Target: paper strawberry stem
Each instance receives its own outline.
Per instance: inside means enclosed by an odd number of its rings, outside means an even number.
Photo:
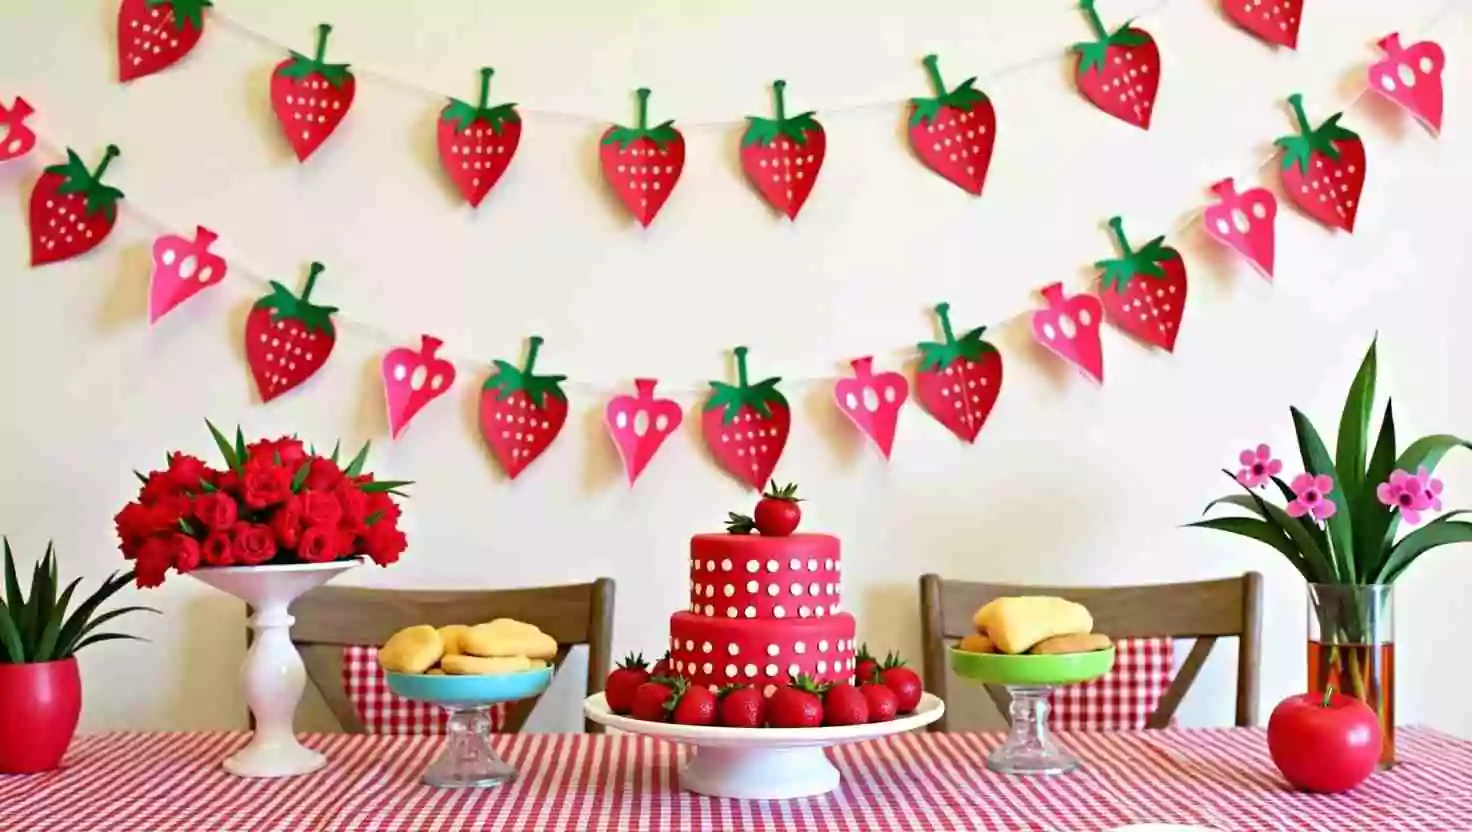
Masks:
[[[1135,277],[1163,278],[1165,274],[1160,264],[1165,261],[1175,259],[1176,253],[1164,245],[1164,236],[1153,238],[1139,252],[1132,249],[1124,232],[1121,217],[1112,217],[1107,223],[1123,255],[1121,258],[1096,261],[1095,266],[1104,270],[1102,281],[1103,288],[1123,293]]]
[[[1074,43],[1069,49],[1081,55],[1080,72],[1103,67],[1106,61],[1109,46],[1138,46],[1149,42],[1149,37],[1131,27],[1132,20],[1127,22],[1111,33],[1105,27],[1094,6],[1094,0],[1080,0],[1080,6],[1095,37],[1095,41]]]
[[[291,52],[293,60],[289,65],[279,70],[279,74],[285,77],[298,79],[317,74],[334,87],[341,87],[350,75],[348,64],[329,64],[324,61],[327,40],[332,28],[331,24],[323,23],[318,25],[318,32],[314,57],[310,58],[294,51]]]
[[[786,405],[786,398],[775,387],[782,380],[778,377],[770,377],[754,385],[749,384],[746,357],[748,350],[745,346],[738,346],[733,351],[737,362],[738,384],[734,386],[718,381],[709,382],[714,392],[703,408],[708,411],[723,407],[723,422],[729,424],[734,420],[743,407],[749,407],[764,418],[771,418],[770,404]]]
[[[309,298],[319,275],[326,267],[319,262],[313,262],[300,298],[279,282],[269,281],[273,292],[254,303],[253,309],[273,309],[275,320],[298,320],[309,330],[315,330],[331,335],[335,334],[335,328],[330,316],[339,310],[335,307],[321,306],[310,303]]]
[[[171,7],[174,16],[173,25],[176,30],[183,31],[187,26],[192,26],[197,29],[203,26],[203,10],[214,5],[210,0],[147,0],[147,5],[151,8],[161,6]]]
[[[117,202],[124,197],[123,192],[103,183],[102,178],[113,159],[120,155],[120,149],[114,145],[108,145],[103,158],[95,171],[90,171],[79,155],[68,147],[67,152],[68,159],[66,163],[45,168],[43,172],[65,176],[64,182],[56,189],[60,195],[79,194],[84,197],[84,208],[88,215],[103,214],[110,220],[115,217]]]
[[[452,98],[450,105],[446,108],[441,117],[443,121],[456,123],[455,130],[459,132],[467,131],[477,121],[485,122],[498,136],[504,129],[506,124],[520,122],[520,116],[515,110],[515,103],[506,103],[493,107],[489,106],[490,85],[495,70],[490,67],[485,67],[480,70],[480,83],[478,103],[473,105],[461,100]]]
[[[1287,100],[1293,111],[1297,123],[1298,135],[1285,136],[1275,140],[1274,144],[1285,151],[1282,162],[1282,168],[1298,167],[1306,173],[1312,155],[1317,152],[1332,160],[1338,160],[1340,153],[1333,143],[1337,141],[1358,140],[1358,134],[1337,124],[1344,113],[1336,113],[1316,128],[1311,125],[1303,108],[1301,94],[1295,93],[1288,96]]]
[[[977,327],[968,331],[959,338],[955,336],[949,316],[950,306],[949,302],[942,302],[933,307],[941,326],[944,343],[924,342],[918,344],[921,354],[920,370],[944,369],[963,359],[975,361],[985,354],[996,351],[994,347],[982,339],[986,327]]]
[[[1109,34],[1095,8],[1094,4],[1094,0],[1081,0],[1080,7],[1084,12],[1088,23],[1096,38],[1102,41],[1108,39]]]
[[[778,137],[784,137],[801,146],[806,144],[808,131],[816,131],[821,128],[814,119],[815,111],[807,111],[789,119],[786,115],[785,100],[786,80],[778,79],[773,82],[775,113],[775,119],[752,116],[748,117],[748,127],[742,138],[742,146],[758,144],[764,146],[772,144]]]
[[[938,57],[932,53],[922,60],[935,94],[934,98],[912,98],[911,102],[914,108],[910,123],[915,124],[933,120],[942,108],[949,107],[968,112],[978,104],[986,100],[986,95],[975,89],[974,85],[977,79],[973,77],[968,79],[953,90],[948,90],[938,68]]]
[[[1228,177],[1212,184],[1208,189],[1215,195],[1224,200],[1228,199],[1237,195],[1234,178]]]
[[[673,127],[673,120],[667,120],[652,128],[648,127],[648,102],[651,92],[648,88],[640,88],[635,91],[638,100],[637,127],[631,128],[618,124],[604,137],[602,144],[618,144],[621,149],[640,139],[650,139],[662,149],[666,149],[670,142],[680,140],[679,133]]]
[[[538,376],[533,372],[538,354],[544,340],[540,335],[532,335],[529,339],[529,348],[524,367],[518,368],[503,360],[493,361],[498,372],[487,379],[482,388],[495,391],[497,400],[503,399],[518,391],[524,392],[531,405],[538,409],[545,409],[547,396],[565,401],[566,396],[560,385],[566,379],[566,375],[552,375]]]

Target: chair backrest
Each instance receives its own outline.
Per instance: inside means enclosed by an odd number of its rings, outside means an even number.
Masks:
[[[1253,571],[1236,578],[1198,582],[1119,587],[1048,587],[949,581],[930,573],[920,578],[920,600],[924,646],[924,673],[926,688],[949,701],[947,647],[956,640],[975,631],[972,619],[976,609],[995,598],[1020,595],[1055,595],[1084,604],[1093,615],[1096,630],[1115,638],[1148,638],[1195,639],[1193,646],[1145,725],[1150,728],[1167,727],[1219,637],[1237,637],[1238,651],[1235,725],[1255,725],[1260,654],[1261,576]],[[1009,711],[1006,690],[987,686],[987,692],[1005,716]],[[932,723],[931,730],[946,731],[946,719]]]
[[[588,645],[587,692],[600,692],[610,670],[614,580],[602,577],[593,583],[550,587],[481,591],[397,590],[325,586],[305,594],[291,607],[295,622],[290,635],[300,651],[311,683],[319,690],[343,731],[363,734],[364,727],[342,684],[344,645],[380,645],[396,632],[412,625],[472,624],[506,616],[534,624],[556,640],[560,647],[553,664],[560,669],[573,645]],[[510,732],[519,731],[535,706],[537,699],[517,703],[510,711],[504,728]],[[601,733],[602,726],[585,720],[585,730]]]

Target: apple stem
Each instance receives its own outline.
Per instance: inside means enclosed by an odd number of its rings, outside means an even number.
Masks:
[[[1332,698],[1335,692],[1335,688],[1333,684],[1326,685],[1326,688],[1321,703],[1321,707],[1326,708],[1330,707]]]

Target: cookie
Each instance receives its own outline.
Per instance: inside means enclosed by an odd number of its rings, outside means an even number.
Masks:
[[[440,636],[434,627],[427,625],[418,625],[401,630],[389,638],[379,650],[378,655],[379,664],[385,671],[408,674],[423,674],[439,662],[444,653],[444,646]]]
[[[465,652],[461,647],[461,640],[464,634],[469,631],[470,627],[462,624],[442,626],[437,630],[443,642],[445,655],[458,655]]]
[[[997,652],[994,644],[989,637],[984,634],[977,633],[968,635],[959,642],[957,649],[965,652],[980,653],[993,653]]]
[[[443,658],[441,665],[447,675],[496,675],[520,672],[532,669],[531,661],[524,656],[485,658],[469,655],[450,655]]]
[[[1083,605],[1053,596],[1019,596],[998,598],[979,609],[973,619],[978,629],[985,632],[1000,652],[1011,654],[1025,653],[1036,644],[1054,636],[1088,633],[1092,631],[1093,623],[1091,615]]]
[[[460,647],[465,654],[481,657],[508,657],[519,656],[531,659],[551,659],[557,654],[558,648],[556,641],[532,625],[510,619],[499,619],[472,627],[460,637]]]
[[[437,676],[441,676],[446,675],[444,670],[438,667],[434,667],[426,671],[424,675]]]
[[[1028,652],[1043,655],[1082,653],[1107,649],[1113,644],[1107,635],[1095,633],[1056,636],[1037,643]]]

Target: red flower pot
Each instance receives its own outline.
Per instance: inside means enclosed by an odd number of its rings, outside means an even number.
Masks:
[[[81,682],[75,657],[58,661],[26,664],[0,664],[0,774],[22,774],[50,770],[58,767],[75,733],[81,710]]]

